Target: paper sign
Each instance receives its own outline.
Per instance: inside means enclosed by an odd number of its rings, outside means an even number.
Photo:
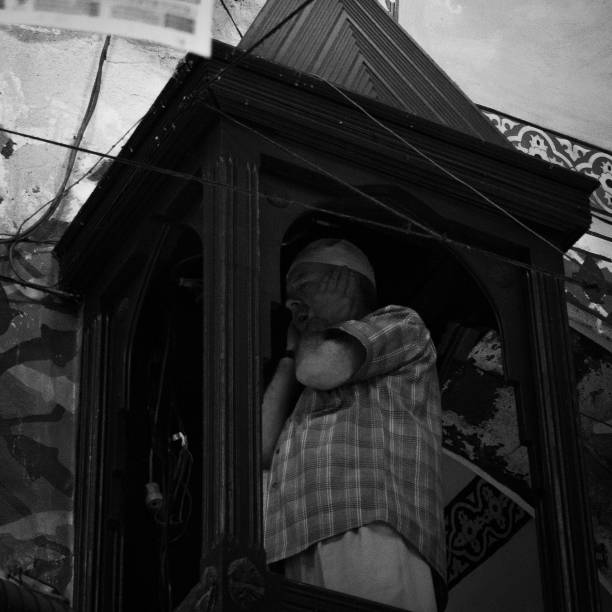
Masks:
[[[0,0],[0,24],[23,24],[81,30],[147,40],[207,57],[211,54],[213,0]]]

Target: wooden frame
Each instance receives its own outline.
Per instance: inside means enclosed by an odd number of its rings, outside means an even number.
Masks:
[[[307,609],[315,600],[319,610],[389,609],[288,581],[265,571],[260,515],[259,424],[262,318],[260,310],[261,270],[260,238],[262,206],[258,176],[263,159],[278,159],[313,173],[313,163],[353,185],[360,174],[410,191],[454,227],[451,237],[507,256],[507,243],[514,244],[525,261],[543,272],[522,273],[506,285],[502,268],[495,288],[496,271],[484,270],[482,258],[468,257],[468,264],[504,299],[510,299],[523,321],[524,332],[508,356],[509,375],[521,380],[522,441],[530,444],[538,505],[540,552],[547,610],[588,612],[597,610],[598,590],[576,428],[576,408],[562,286],[550,276],[562,272],[559,253],[417,156],[406,153],[402,143],[313,79],[252,58],[229,70],[211,87],[210,79],[232,59],[232,49],[219,44],[211,61],[187,60],[124,149],[131,160],[191,174],[204,185],[201,197],[181,202],[182,181],[117,163],[111,168],[58,245],[64,287],[83,293],[84,314],[82,385],[79,406],[79,458],[75,524],[77,528],[75,608],[89,611],[120,610],[121,554],[107,534],[121,532],[120,520],[113,516],[107,422],[110,409],[121,404],[126,369],[114,372],[108,361],[112,322],[127,326],[137,312],[138,288],[146,285],[146,269],[155,262],[155,245],[142,229],[145,224],[186,223],[199,229],[204,245],[204,354],[203,434],[207,440],[203,475],[205,528],[202,567],[202,594],[210,609],[254,609],[275,602],[279,609]],[[589,225],[588,197],[597,182],[362,98],[358,100],[367,110],[458,176],[472,184],[561,249],[568,248]],[[123,263],[127,251],[142,253],[146,267],[129,270]],[[122,299],[128,306],[117,320]],[[331,179],[320,188],[334,190]],[[270,140],[282,141],[284,151]]]

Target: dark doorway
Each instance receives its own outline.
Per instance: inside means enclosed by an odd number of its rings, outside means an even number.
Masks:
[[[125,478],[124,486],[125,556],[122,573],[124,611],[138,609],[165,612],[174,608],[197,581],[202,537],[201,483],[202,475],[202,321],[201,311],[202,267],[201,243],[194,231],[170,230],[143,300],[133,341],[129,367],[129,409],[126,418]]]

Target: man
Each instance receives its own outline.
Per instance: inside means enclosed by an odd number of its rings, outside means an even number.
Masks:
[[[373,270],[365,255],[350,242],[326,239],[313,242],[296,257],[287,274],[287,305],[292,315],[286,351],[264,396],[262,412],[264,466],[271,466],[266,508],[265,545],[269,563],[284,559],[285,573],[290,578],[418,612],[437,611],[434,583],[441,583],[445,574],[444,531],[440,476],[441,426],[439,392],[435,368],[435,351],[428,332],[419,316],[408,307],[390,306],[375,310],[375,280]],[[299,382],[304,389],[293,408]]]

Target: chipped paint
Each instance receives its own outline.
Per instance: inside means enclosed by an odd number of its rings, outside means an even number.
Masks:
[[[0,155],[6,159],[10,158],[14,152],[15,148],[15,142],[10,138],[5,135],[7,134],[1,134],[6,138],[2,139],[5,141],[0,140]]]
[[[498,332],[490,329],[470,351],[467,362],[455,370],[442,386],[444,448],[460,455],[479,466],[520,495],[529,498],[529,462],[526,448],[520,444],[515,395],[512,387],[505,384],[503,377],[503,352]]]
[[[44,36],[37,30],[25,29],[16,26],[0,29],[0,46],[3,56],[3,70],[0,76],[0,90],[3,94],[0,109],[0,124],[8,128],[68,143],[73,139],[86,108],[97,66],[102,37],[93,34],[55,35]],[[84,137],[83,146],[95,150],[108,151],[124,132],[147,112],[150,105],[169,78],[180,56],[176,51],[117,38],[113,38],[105,66],[98,104]],[[67,149],[13,135],[8,148],[0,141],[0,149],[5,154],[0,160],[0,194],[5,199],[0,214],[0,232],[12,233],[26,217],[55,197],[69,154]],[[98,172],[95,181],[82,181],[65,200],[58,213],[60,219],[70,221],[90,194],[102,174]],[[71,182],[83,176],[100,158],[90,155],[78,154]]]
[[[480,370],[494,372],[501,375],[503,374],[503,360],[501,343],[498,335],[496,331],[490,330],[483,338],[470,352],[469,357]]]
[[[488,462],[494,463],[514,477],[527,482],[529,475],[529,467],[526,449],[519,444],[518,427],[514,391],[511,387],[500,387],[497,391],[493,406],[489,417],[475,425],[470,424],[466,418],[457,412],[445,410],[443,414],[443,424],[445,435],[445,444],[457,453],[457,447],[461,448],[460,454],[477,463],[482,464],[483,458]]]

